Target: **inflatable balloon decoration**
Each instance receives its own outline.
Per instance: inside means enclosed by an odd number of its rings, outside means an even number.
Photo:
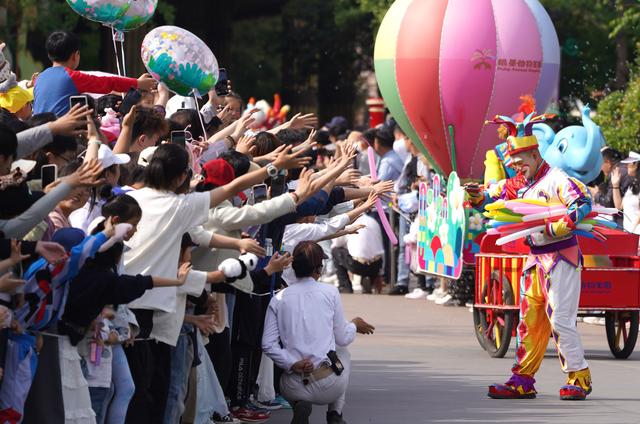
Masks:
[[[388,220],[383,208],[381,200],[377,199],[375,204],[376,210],[382,224],[384,230],[392,244],[394,245],[398,244],[398,240]],[[368,148],[368,158],[370,169],[371,177],[374,181],[378,178],[377,174],[377,170],[375,160],[375,156],[373,148],[370,145]]]
[[[539,145],[539,150],[543,158],[550,166],[561,168],[570,176],[579,180],[585,184],[589,184],[599,175],[603,160],[601,150],[605,145],[605,140],[599,126],[591,120],[589,107],[585,106],[582,110],[582,118],[583,126],[570,126],[561,130],[556,134],[547,124],[535,124],[532,131],[536,135]]]
[[[149,21],[155,13],[158,4],[158,0],[132,0],[130,8],[120,17],[114,21],[111,24],[114,29],[118,31],[125,32],[131,31],[139,28]]]
[[[290,105],[282,105],[281,97],[278,93],[274,94],[273,106],[270,105],[267,100],[263,99],[256,102],[255,98],[251,97],[247,103],[247,105],[243,115],[250,113],[255,109],[259,110],[253,114],[254,121],[250,128],[256,132],[269,130],[279,126],[287,121],[287,116],[290,110]]]
[[[172,91],[181,96],[193,96],[197,103],[197,98],[214,88],[219,76],[219,69],[216,57],[205,43],[199,38],[187,30],[174,26],[164,26],[153,29],[145,36],[141,48],[141,58],[147,70],[158,82],[162,82]],[[198,114],[203,133],[207,134],[201,114]]]
[[[217,61],[214,55],[207,45],[199,38],[187,30],[174,26],[161,26],[150,31],[145,37],[142,43],[141,52],[142,60],[146,68],[155,79],[166,84],[170,90],[182,96],[188,96],[192,95],[199,97],[213,88],[217,82],[219,69]]]
[[[129,9],[133,0],[67,0],[67,2],[72,9],[77,13],[87,19],[107,25],[111,24],[123,16]]]
[[[374,53],[376,77],[386,105],[405,132],[430,161],[434,169],[443,176],[455,170],[461,178],[479,178],[483,175],[485,152],[496,146],[495,132],[483,126],[484,121],[504,112],[518,110],[521,95],[531,93],[542,113],[557,95],[559,77],[560,51],[556,32],[550,18],[538,0],[396,0],[385,16],[378,33]]]
[[[112,37],[118,75],[122,76],[126,75],[126,65],[124,45],[124,32],[135,30],[149,21],[155,13],[157,6],[158,0],[67,0],[68,4],[75,12],[88,19],[94,21],[99,22],[110,28],[112,32]]]
[[[485,207],[486,211],[484,215],[489,219],[487,234],[500,235],[501,237],[495,243],[500,246],[531,235],[537,233],[544,232],[547,220],[556,221],[568,213],[565,205],[548,203],[541,201],[522,199],[499,201]],[[618,209],[594,206],[591,213],[576,225],[575,234],[603,241],[607,238],[598,230],[602,228],[616,228],[616,223],[612,220],[612,216],[618,213]]]

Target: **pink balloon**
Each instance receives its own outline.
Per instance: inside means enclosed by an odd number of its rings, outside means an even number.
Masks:
[[[393,245],[398,244],[398,240],[393,231],[388,220],[383,208],[381,201],[378,199],[375,204],[376,210],[378,214],[383,227],[389,239]],[[368,147],[368,157],[371,175],[372,180],[377,180],[377,173],[374,152],[372,147]]]

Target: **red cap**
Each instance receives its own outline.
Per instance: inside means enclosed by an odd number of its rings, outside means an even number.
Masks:
[[[212,184],[219,187],[227,184],[235,178],[233,167],[229,163],[222,159],[215,159],[205,163],[202,169],[202,172],[204,177],[203,184]]]

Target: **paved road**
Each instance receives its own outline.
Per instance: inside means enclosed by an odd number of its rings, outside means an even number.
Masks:
[[[486,397],[487,384],[506,381],[513,358],[513,347],[504,359],[491,359],[479,346],[473,333],[472,314],[465,308],[445,308],[424,300],[419,301],[387,296],[345,295],[343,299],[347,317],[362,316],[378,328],[374,336],[360,336],[352,346],[352,377],[344,417],[351,424],[378,423],[382,424],[429,423],[640,423],[640,353],[634,353],[628,360],[614,360],[608,350],[604,327],[579,323],[579,327],[593,374],[594,391],[586,402],[563,402],[558,399],[558,389],[565,382],[552,343],[537,378],[538,399],[532,400],[493,400]],[[269,422],[273,424],[289,424],[291,411],[277,411]],[[315,406],[311,424],[324,423],[325,408]]]

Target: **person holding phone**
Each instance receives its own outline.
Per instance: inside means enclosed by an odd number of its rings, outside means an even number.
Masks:
[[[3,206],[0,215],[0,229],[6,237],[17,238],[22,238],[33,229],[36,225],[44,220],[47,216],[59,203],[70,195],[74,189],[96,184],[102,168],[98,161],[92,161],[85,164],[76,171],[67,176],[58,179],[56,183],[48,187],[44,196],[40,193],[30,191],[26,183],[26,178],[22,171],[17,169],[11,172],[11,166],[17,157],[19,146],[16,134],[7,127],[0,123],[0,175],[4,183],[3,187],[0,191],[0,202]]]
[[[120,92],[127,92],[131,87],[143,90],[154,90],[157,86],[157,82],[148,74],[144,74],[137,79],[117,76],[97,76],[77,71],[80,63],[80,44],[79,39],[75,34],[65,31],[55,31],[47,37],[46,46],[47,54],[53,65],[41,73],[36,80],[34,91],[34,99],[33,114],[52,112],[59,117],[67,113],[70,109],[69,98],[84,92],[107,94],[113,91]]]

